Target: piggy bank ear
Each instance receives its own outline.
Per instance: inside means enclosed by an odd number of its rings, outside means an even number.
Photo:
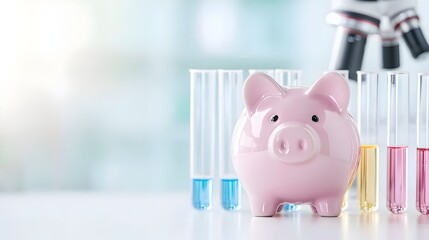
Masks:
[[[256,110],[258,106],[266,97],[271,96],[279,96],[284,94],[282,87],[278,85],[274,79],[267,75],[263,73],[255,73],[248,77],[248,78],[244,84],[243,91],[243,97],[245,106],[249,114],[252,115]]]
[[[328,73],[324,75],[315,82],[310,88],[307,93],[314,96],[323,96],[327,97],[330,101],[336,105],[341,112],[346,111],[349,103],[350,92],[349,85],[346,79],[343,78],[340,74],[332,72],[333,73]]]

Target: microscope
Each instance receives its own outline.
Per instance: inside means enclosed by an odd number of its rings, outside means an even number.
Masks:
[[[419,17],[415,9],[416,4],[416,0],[332,0],[332,11],[327,15],[326,19],[327,23],[337,27],[337,31],[329,68],[331,70],[349,70],[349,78],[356,80],[356,71],[361,69],[367,39],[368,35],[375,34],[380,36],[382,44],[382,67],[385,69],[394,69],[400,67],[399,39],[401,34],[412,55],[416,59],[420,59],[429,52],[429,46],[421,30],[420,25]]]

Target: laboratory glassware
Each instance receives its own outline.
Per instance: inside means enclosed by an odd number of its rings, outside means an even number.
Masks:
[[[403,213],[407,207],[407,169],[409,137],[409,74],[406,72],[388,72],[388,98],[387,133],[387,208],[393,213]]]
[[[349,71],[347,70],[327,70],[322,73],[326,74],[330,72],[334,72],[340,74],[345,80],[349,80]],[[348,207],[348,201],[349,191],[347,191],[344,196],[344,198],[342,204],[342,209],[343,211],[347,209]],[[350,105],[352,104],[351,102]]]
[[[429,214],[429,73],[418,73],[417,100],[417,147],[417,159],[416,192],[416,207],[419,212],[423,214]]]
[[[265,73],[266,74],[273,78],[275,77],[274,70],[275,69],[249,69],[248,74],[249,72],[249,76],[257,72]]]
[[[190,173],[192,181],[192,202],[195,209],[202,210],[208,210],[212,208],[212,195],[213,189],[212,182],[214,171],[215,139],[216,123],[215,119],[216,111],[216,92],[217,70],[203,70],[191,69],[190,72],[190,145]]]
[[[275,69],[274,77],[277,82],[284,87],[290,87],[299,86],[300,84],[302,71],[300,70],[280,69]]]
[[[282,86],[287,88],[288,87],[295,87],[300,85],[302,71],[300,70],[284,69],[275,69],[274,75],[275,80]],[[300,209],[299,205],[287,203],[286,202],[283,206],[282,210],[287,211],[292,211]]]
[[[378,182],[379,157],[378,134],[378,114],[379,110],[378,97],[378,87],[379,89],[378,73],[358,71],[357,73],[358,89],[358,125],[361,141],[360,164],[357,176],[357,186],[358,202],[360,210],[364,212],[370,212],[375,211],[378,207],[379,181]]]
[[[218,74],[219,93],[218,102],[219,110],[218,114],[219,132],[219,178],[221,182],[221,204],[224,210],[238,210],[241,205],[241,189],[240,184],[234,170],[232,161],[231,144],[232,136],[235,125],[240,115],[243,111],[244,106],[242,96],[242,90],[244,82],[242,70],[225,70],[219,69]]]

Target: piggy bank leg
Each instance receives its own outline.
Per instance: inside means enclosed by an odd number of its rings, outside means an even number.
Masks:
[[[277,208],[276,212],[281,212],[283,208],[283,204],[280,204]]]
[[[316,207],[314,205],[310,205],[313,213],[317,214],[318,213]]]
[[[272,199],[262,199],[254,198],[250,200],[252,213],[256,217],[266,217],[275,215],[276,212],[279,206],[280,202]]]
[[[340,215],[341,211],[342,203],[342,197],[337,197],[339,198],[320,199],[314,202],[314,206],[320,216],[332,217],[336,217]]]

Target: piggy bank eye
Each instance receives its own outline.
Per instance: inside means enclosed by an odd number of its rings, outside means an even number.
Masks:
[[[312,117],[312,121],[315,122],[319,122],[319,117],[317,115],[313,115]]]
[[[278,115],[273,115],[275,116],[272,116],[270,121],[272,122],[276,122],[278,119],[279,118]]]

